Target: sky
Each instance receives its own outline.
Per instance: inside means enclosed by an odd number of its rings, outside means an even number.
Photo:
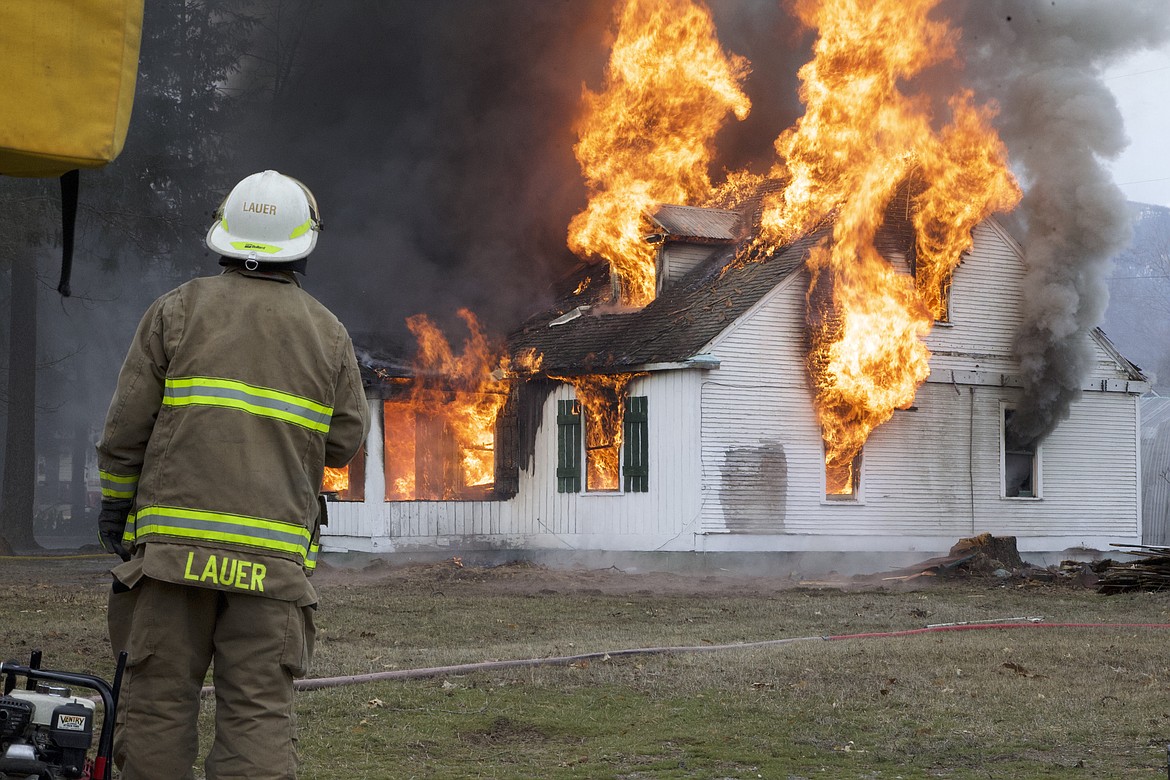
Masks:
[[[1109,69],[1105,76],[1105,82],[1115,96],[1123,116],[1130,145],[1111,166],[1115,180],[1129,200],[1170,207],[1170,44],[1160,49],[1142,52]]]

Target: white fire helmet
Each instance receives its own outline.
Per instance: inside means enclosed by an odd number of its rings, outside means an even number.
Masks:
[[[214,223],[207,233],[206,242],[209,248],[221,255],[259,263],[282,263],[306,257],[313,251],[321,225],[317,204],[311,192],[298,180],[271,169],[247,176],[235,186],[216,211]]]

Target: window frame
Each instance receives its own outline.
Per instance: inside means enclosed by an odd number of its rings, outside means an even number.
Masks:
[[[346,489],[330,494],[330,500],[335,502],[356,503],[364,503],[366,491],[365,479],[367,458],[366,448],[367,444],[364,440],[357,453],[344,468],[348,477],[348,485]]]
[[[849,493],[840,493],[836,494],[828,492],[829,479],[823,439],[822,440],[821,467],[822,484],[822,503],[835,505],[850,504],[863,504],[865,479],[863,478],[864,458],[864,445],[854,457],[851,464],[851,471],[853,490]]]
[[[1036,443],[1032,450],[1023,452],[1009,451],[1007,447],[1007,422],[1016,409],[1014,404],[1001,401],[998,414],[1000,463],[999,486],[1000,498],[1004,500],[1014,500],[1037,501],[1043,498],[1042,444]],[[1008,479],[1009,467],[1009,458],[1013,456],[1018,457],[1023,455],[1031,455],[1031,493],[1026,495],[1010,495]]]
[[[622,402],[625,406],[623,414],[623,439],[618,455],[619,472],[617,489],[609,490],[590,489],[588,483],[585,419],[579,399],[557,399],[557,448],[556,471],[557,493],[596,496],[610,496],[649,492],[649,434],[648,395],[626,396]]]

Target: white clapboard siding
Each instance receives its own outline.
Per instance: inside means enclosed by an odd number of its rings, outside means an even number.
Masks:
[[[1020,314],[1018,291],[1025,269],[1013,242],[992,222],[976,230],[976,246],[955,275],[950,323],[936,327],[928,339],[936,381],[922,385],[911,409],[898,411],[871,435],[862,456],[862,488],[856,501],[825,501],[823,455],[803,362],[804,280],[790,280],[717,339],[711,350],[721,359],[721,369],[709,373],[703,384],[703,530],[708,533],[858,536],[952,537],[989,531],[1022,536],[1116,538],[1133,536],[1139,520],[1135,396],[1123,393],[1086,393],[1041,449],[1043,497],[1036,499],[1003,498],[1000,423],[1003,404],[1018,401],[1020,391],[999,381],[1020,369],[1010,353]],[[1120,376],[1118,366],[1094,340],[1096,376]],[[751,462],[758,463],[756,474],[748,474]]]
[[[927,345],[935,355],[932,366],[950,367],[951,354],[1010,358],[1017,329],[1021,319],[1019,291],[1026,269],[1015,245],[994,221],[986,221],[974,230],[975,245],[956,270],[953,278],[949,323],[935,327],[927,339]],[[981,367],[988,368],[987,362],[980,362]],[[971,367],[967,360],[964,367]]]
[[[646,493],[556,493],[556,401],[575,397],[572,387],[562,384],[547,398],[529,470],[521,473],[518,496],[508,501],[380,501],[385,487],[381,477],[381,458],[368,460],[368,468],[377,474],[367,482],[367,500],[362,503],[333,503],[327,536],[342,537],[384,534],[395,549],[492,547],[513,543],[535,548],[570,549],[647,549],[673,544],[693,545],[683,532],[697,522],[699,486],[699,369],[659,372],[631,382],[630,395],[647,395],[650,490]],[[382,440],[380,430],[371,433],[371,448]]]
[[[1022,548],[1037,551],[1141,539],[1137,394],[1142,390],[1101,340],[1090,339],[1092,374],[1068,415],[1041,444],[1038,498],[1003,497],[1002,413],[1020,400],[1019,366],[1011,353],[1026,299],[1020,292],[1026,270],[1014,241],[992,219],[975,229],[975,245],[955,273],[949,322],[936,324],[926,340],[932,354],[930,379],[919,388],[911,408],[899,410],[870,436],[862,455],[861,490],[854,501],[826,501],[822,444],[805,367],[805,272],[788,277],[700,351],[714,355],[720,367],[661,369],[632,381],[629,394],[648,398],[649,493],[557,494],[557,401],[574,398],[572,386],[560,385],[547,397],[529,466],[520,476],[518,494],[508,501],[387,502],[383,500],[381,410],[374,401],[376,422],[368,447],[366,502],[333,504],[325,544],[349,549],[402,550],[544,549],[553,550],[871,550],[945,549],[956,538],[985,532],[1020,537]]]
[[[673,284],[700,264],[710,259],[715,253],[723,248],[721,245],[701,244],[691,244],[679,242],[670,242],[662,249],[659,259],[660,265],[657,274],[661,289]]]

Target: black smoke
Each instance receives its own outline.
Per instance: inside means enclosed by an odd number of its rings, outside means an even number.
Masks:
[[[317,195],[326,224],[305,283],[356,332],[402,338],[404,318],[420,312],[458,330],[454,311],[470,307],[490,332],[501,333],[549,303],[550,285],[577,262],[565,247],[568,222],[585,205],[586,191],[573,153],[582,89],[600,89],[614,29],[615,0],[434,0],[423,3],[306,3],[306,25],[282,36],[296,43],[290,68],[270,109],[246,116],[240,132],[242,175],[269,167],[301,178]],[[711,7],[724,50],[749,57],[755,66],[747,85],[755,106],[747,122],[731,122],[719,142],[722,158],[713,166],[712,179],[720,181],[724,169],[771,165],[773,139],[799,115],[795,70],[808,58],[807,39],[777,2],[770,0],[716,0]],[[257,37],[274,32],[266,23]]]
[[[1001,106],[997,124],[1025,193],[1016,214],[1024,225],[1023,244],[1027,266],[1022,322],[1017,332],[1016,351],[1020,359],[1025,394],[1013,420],[1013,436],[1022,444],[1034,443],[1049,433],[1069,412],[1095,357],[1087,334],[1102,322],[1108,301],[1107,279],[1111,261],[1127,244],[1131,234],[1131,213],[1106,164],[1129,144],[1116,103],[1102,79],[1103,70],[1142,48],[1151,48],[1170,40],[1170,8],[1164,0],[1130,0],[1104,3],[1093,0],[984,0],[950,5],[963,35],[961,46],[966,79]]]

